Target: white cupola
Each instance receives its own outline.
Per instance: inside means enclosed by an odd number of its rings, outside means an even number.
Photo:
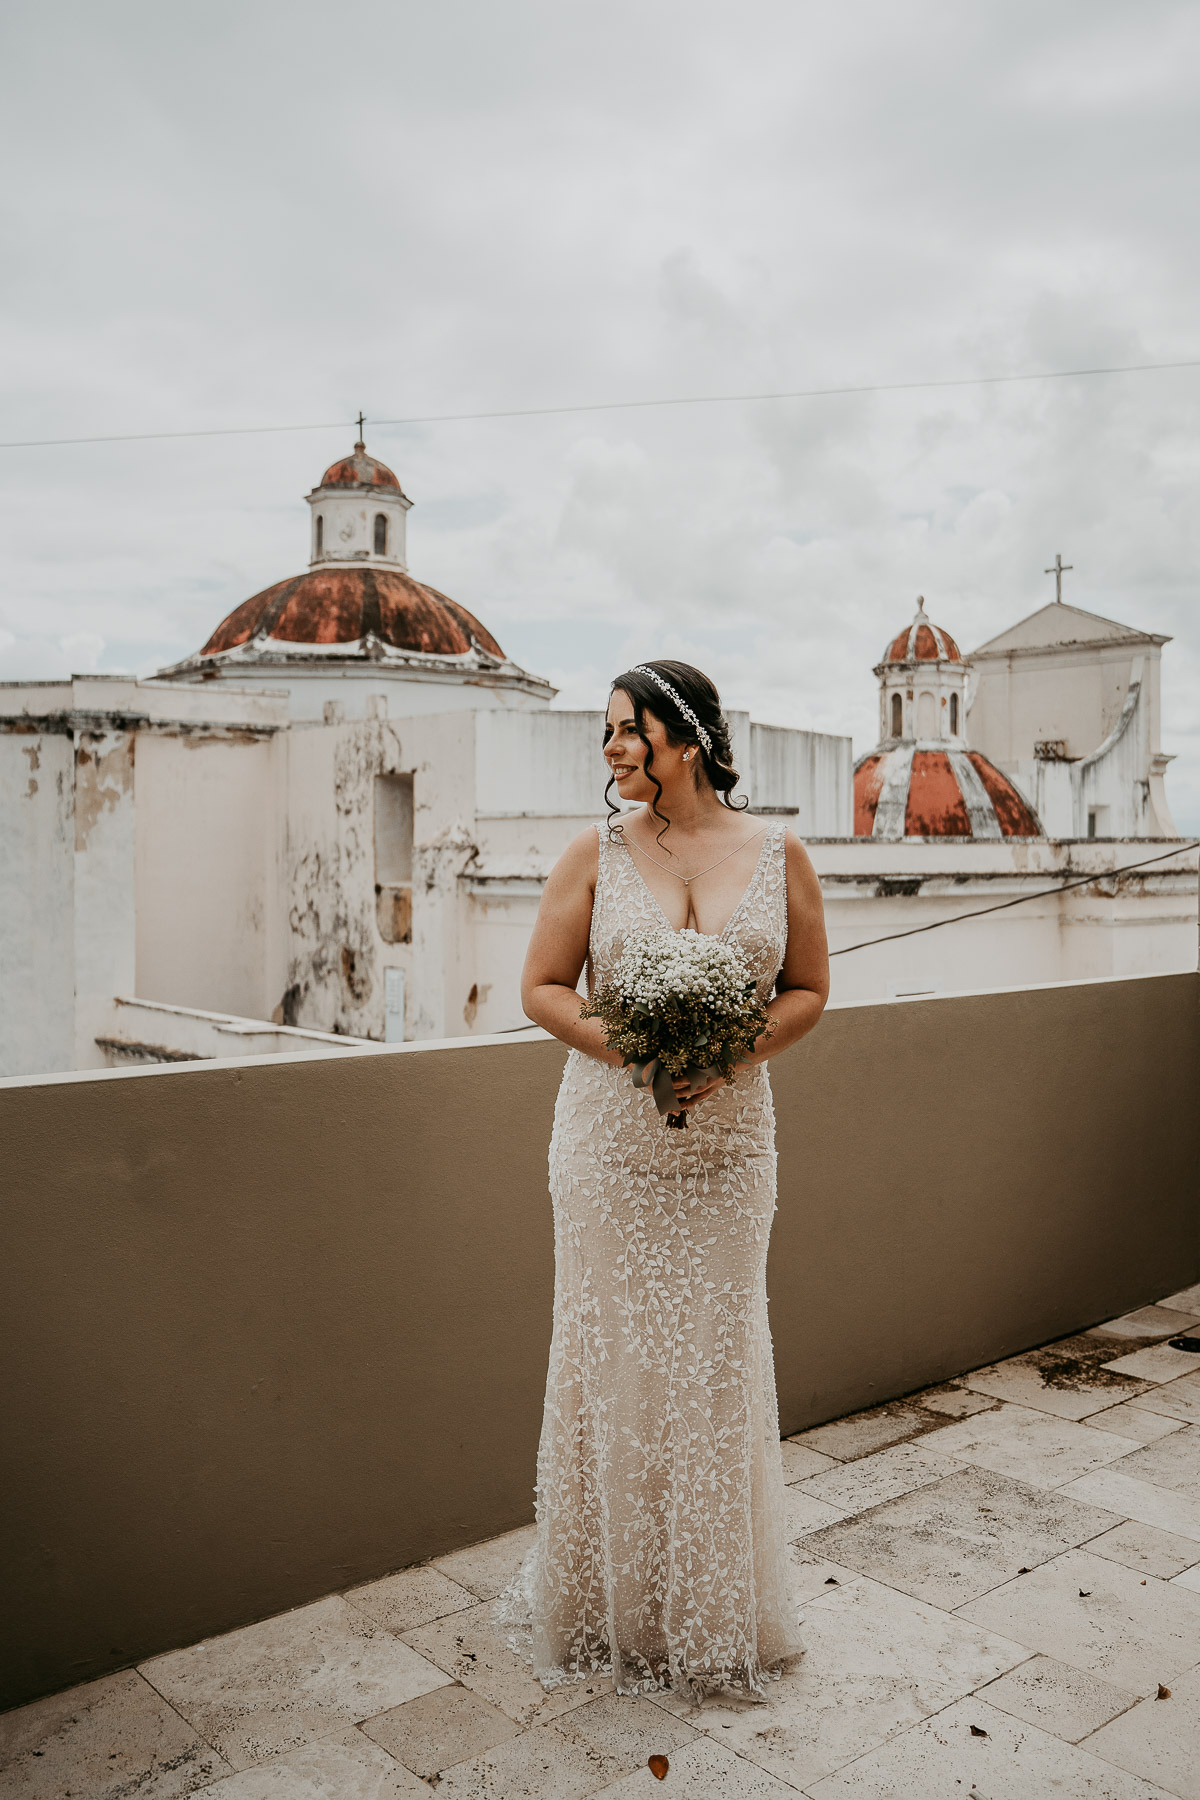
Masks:
[[[917,611],[911,623],[890,642],[875,672],[880,682],[880,742],[910,740],[965,745],[966,692],[968,671],[953,637],[929,620],[922,597],[918,597]]]
[[[402,490],[394,472],[366,453],[363,441],[358,440],[351,455],[328,467],[319,484],[307,497],[312,519],[310,568],[332,565],[373,565],[406,571],[406,514],[412,504]]]

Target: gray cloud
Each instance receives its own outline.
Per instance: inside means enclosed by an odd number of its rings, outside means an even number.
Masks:
[[[350,418],[360,405],[376,417],[1161,360],[1195,355],[1198,10],[1186,0],[1010,0],[717,4],[408,3],[368,0],[342,15],[306,1],[178,8],[118,2],[7,9],[2,63],[6,146],[3,392],[6,438]],[[1067,596],[1093,610],[1175,635],[1165,654],[1165,748],[1181,752],[1168,783],[1181,825],[1200,828],[1200,639],[1194,595],[1200,370],[1005,387],[377,430],[368,434],[417,503],[409,525],[413,569],[480,612],[512,654],[563,683],[565,701],[593,704],[612,670],[653,650],[692,656],[758,716],[874,738],[873,662],[920,592],[962,643],[981,641],[1048,597],[1055,550],[1075,565]],[[349,434],[333,432],[4,453],[0,679],[90,666],[148,669],[194,648],[239,599],[304,564],[305,493]]]

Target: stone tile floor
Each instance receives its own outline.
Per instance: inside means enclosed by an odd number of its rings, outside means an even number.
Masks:
[[[1200,1285],[1106,1325],[791,1439],[784,1446],[793,1578],[807,1652],[760,1707],[714,1698],[698,1709],[675,1697],[619,1698],[600,1677],[546,1695],[492,1629],[492,1603],[531,1541],[527,1528],[53,1696],[0,1717],[0,1800],[177,1800],[389,1800],[441,1790],[462,1800],[626,1800],[659,1793],[718,1800],[898,1800],[1200,1800],[1200,1360],[1165,1343],[1200,1323]],[[648,1763],[668,1759],[661,1781]]]

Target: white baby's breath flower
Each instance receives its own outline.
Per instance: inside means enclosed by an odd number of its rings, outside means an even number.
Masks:
[[[717,1013],[738,1010],[742,1005],[749,976],[741,954],[718,938],[689,929],[679,932],[661,930],[638,938],[628,946],[615,972],[614,985],[627,1000],[653,1011],[671,1001],[703,1000],[707,1010]]]

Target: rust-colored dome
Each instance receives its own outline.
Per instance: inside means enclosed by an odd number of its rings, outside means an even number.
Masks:
[[[371,636],[386,646],[430,655],[459,656],[470,652],[474,643],[488,654],[503,659],[504,652],[483,625],[457,602],[399,571],[382,567],[331,566],[318,568],[273,585],[241,604],[219,625],[201,651],[202,656],[228,651],[260,635],[273,641],[299,645],[351,644]]]
[[[326,470],[319,484],[319,488],[340,487],[376,489],[386,487],[401,490],[398,478],[388,467],[366,453],[364,442],[356,442],[353,454],[337,461]]]
[[[1035,813],[1006,776],[978,751],[957,749],[917,749],[911,741],[890,749],[876,749],[860,760],[854,771],[855,834],[895,840],[904,837],[959,837],[981,839],[1042,836],[1042,829]]]
[[[925,613],[923,599],[919,599],[917,613],[913,621],[890,642],[882,658],[883,663],[898,663],[947,660],[958,662],[962,660],[956,641],[941,628],[932,624]]]

